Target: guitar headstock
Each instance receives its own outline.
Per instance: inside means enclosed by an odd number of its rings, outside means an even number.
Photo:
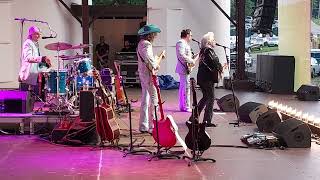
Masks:
[[[99,80],[100,78],[100,74],[98,70],[94,69],[92,72],[93,76],[96,80]]]

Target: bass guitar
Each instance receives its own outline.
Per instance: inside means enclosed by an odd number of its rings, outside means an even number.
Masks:
[[[196,79],[192,78],[190,79],[191,83],[191,87],[193,98],[193,106],[192,115],[188,121],[187,120],[186,124],[189,130],[188,133],[185,138],[185,142],[188,148],[194,151],[204,151],[211,147],[211,141],[210,137],[206,131],[205,130],[205,123],[199,123],[199,118],[197,102],[197,95],[195,89],[195,80]]]
[[[108,104],[106,100],[105,93],[106,91],[104,87],[101,82],[101,78],[98,71],[94,69],[93,74],[93,75],[98,82],[100,92],[102,90],[101,94],[103,101],[102,105],[101,103],[100,105],[99,100],[96,101],[97,105],[95,108],[95,112],[96,126],[97,132],[101,139],[101,142],[105,142],[106,140],[110,142],[113,142],[114,140],[118,140],[120,136],[120,129],[118,124],[115,118],[114,110],[112,106],[113,105]]]

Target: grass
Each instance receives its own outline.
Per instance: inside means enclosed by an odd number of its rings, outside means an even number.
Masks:
[[[278,50],[278,46],[273,47],[263,46],[260,50],[256,49],[252,49],[251,53],[261,53],[273,51]]]

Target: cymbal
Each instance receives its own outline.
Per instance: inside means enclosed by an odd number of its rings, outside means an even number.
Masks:
[[[93,45],[91,44],[81,44],[73,46],[69,49],[80,49],[87,48]]]
[[[60,50],[67,50],[71,48],[72,46],[72,45],[68,43],[59,42],[55,43],[47,44],[45,47],[46,49],[51,50],[57,51]]]
[[[58,57],[62,59],[60,60],[72,60],[84,58],[89,57],[90,54],[83,54],[79,55],[81,54],[77,54],[75,55],[70,55],[72,56],[65,55],[61,55]],[[55,57],[57,57],[56,55]]]

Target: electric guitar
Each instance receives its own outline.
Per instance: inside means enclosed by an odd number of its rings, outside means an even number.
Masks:
[[[187,128],[188,126],[189,131],[185,138],[185,141],[188,148],[195,151],[204,151],[211,147],[211,141],[210,137],[206,131],[205,130],[205,123],[199,123],[199,118],[197,102],[197,97],[195,89],[195,80],[196,79],[192,78],[190,79],[191,83],[191,87],[193,95],[193,106],[192,115],[190,119],[186,122]]]
[[[121,81],[122,83],[122,78],[120,74],[119,67],[119,66],[115,61],[114,63],[115,68],[116,72],[115,81],[116,94],[117,102],[121,104],[127,104],[127,99],[125,95],[123,87]]]
[[[193,57],[194,63],[187,63],[187,70],[188,74],[190,74],[195,66],[196,63],[199,59],[199,54],[195,55],[193,55]]]

